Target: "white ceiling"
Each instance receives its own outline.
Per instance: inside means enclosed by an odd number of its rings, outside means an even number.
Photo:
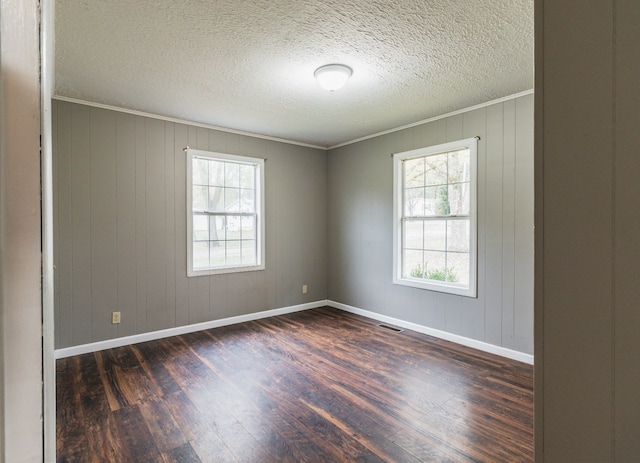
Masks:
[[[533,0],[188,0],[56,0],[56,95],[215,126],[324,147],[328,147],[527,90],[533,87]],[[331,94],[319,88],[312,74],[318,66],[336,62],[349,65],[354,73],[344,88]]]

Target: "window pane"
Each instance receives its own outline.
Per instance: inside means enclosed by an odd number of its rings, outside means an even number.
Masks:
[[[424,274],[423,278],[430,280],[441,281],[446,281],[446,252],[425,251],[425,257],[423,267]]]
[[[432,251],[446,251],[446,220],[431,220],[429,221],[425,221],[424,244],[424,249]]]
[[[425,190],[425,216],[436,216],[434,217],[450,215],[450,207],[447,186],[439,186],[435,187],[427,187]]]
[[[415,272],[419,272],[421,268],[423,260],[423,251],[409,250],[404,249],[403,252],[403,259],[402,277],[412,277],[420,278],[422,277]]]
[[[241,237],[241,217],[237,216],[226,216],[226,240],[239,240]]]
[[[469,287],[469,253],[456,253],[450,252],[448,255],[448,267],[449,281],[459,284],[464,287]]]
[[[211,237],[210,239],[214,241],[218,240],[220,241],[224,241],[227,239],[226,234],[226,221],[225,217],[221,217],[211,217],[212,221],[215,223],[215,227],[212,227]]]
[[[394,176],[394,201],[401,201],[401,210],[393,209],[400,215],[393,218],[400,229],[394,235],[394,249],[400,252],[399,257],[394,250],[394,261],[400,268],[395,269],[394,283],[473,297],[477,295],[474,285],[469,285],[469,278],[475,278],[475,268],[470,268],[470,260],[475,260],[477,231],[476,226],[476,164],[477,144],[475,140],[469,139],[401,153],[394,157],[394,173],[401,169],[401,176]]]
[[[230,188],[240,188],[240,165],[235,163],[225,163],[225,187]]]
[[[188,249],[192,266],[187,272],[189,277],[199,274],[212,274],[242,271],[244,267],[264,266],[260,255],[257,250],[262,248],[263,226],[261,204],[258,200],[264,193],[262,178],[263,160],[249,157],[238,160],[233,156],[206,152],[198,154],[189,151],[191,171],[187,173],[187,178],[191,185],[191,204],[187,205],[190,216]]]
[[[251,165],[240,165],[240,187],[244,189],[248,189],[252,190],[255,189],[255,166]]]
[[[247,212],[251,213],[255,212],[255,190],[243,189],[242,188],[241,193],[240,212]]]
[[[469,252],[470,232],[470,220],[449,220],[447,227],[447,251]]]
[[[199,242],[193,242],[193,265],[194,269],[200,269],[205,268],[209,266],[209,241],[203,241]]]
[[[426,185],[439,185],[447,183],[447,154],[442,154],[425,157],[425,179]]]
[[[464,183],[458,184],[449,185],[447,197],[451,215],[469,215],[470,202],[469,193],[470,187],[469,183]]]
[[[403,245],[405,249],[411,249],[422,250],[423,245],[424,241],[423,228],[423,220],[410,220],[405,222],[404,230]]]
[[[220,161],[209,161],[209,185],[213,186],[222,187],[224,186],[224,181],[225,163]]]
[[[450,153],[449,154],[448,179],[449,183],[468,182],[470,181],[470,149],[465,149]]]
[[[255,217],[242,217],[241,222],[241,239],[246,240],[250,239],[255,240],[256,236]]]
[[[240,243],[242,243],[242,264],[256,264],[256,240],[244,240]]]
[[[404,182],[405,188],[411,188],[420,187],[424,186],[424,158],[415,159],[404,161]]]
[[[230,212],[240,212],[239,194],[239,190],[234,188],[225,188],[225,211]]]
[[[203,159],[193,158],[192,163],[193,174],[192,179],[194,185],[207,185],[209,176],[208,172],[208,168],[209,162]]]
[[[223,204],[224,196],[224,189],[220,187],[211,187],[208,189],[209,193],[209,212],[224,212],[224,202]]]
[[[411,217],[419,216],[423,216],[424,212],[425,202],[425,188],[412,188],[405,190],[404,203],[404,215]]]
[[[212,241],[210,244],[210,261],[212,266],[221,266],[225,265],[226,261],[226,257],[225,242],[223,241]]]
[[[196,241],[205,241],[209,239],[209,223],[208,216],[204,215],[193,215],[193,239]]]
[[[226,260],[227,264],[234,265],[242,263],[241,254],[241,241],[226,241]]]
[[[194,186],[193,189],[192,201],[193,207],[192,205],[193,211],[207,211],[208,201],[208,188],[204,186]]]

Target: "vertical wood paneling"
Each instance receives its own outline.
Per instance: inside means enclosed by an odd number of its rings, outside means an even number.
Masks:
[[[54,150],[61,154],[53,158],[57,173],[53,183],[58,186],[54,192],[54,216],[57,220],[56,234],[54,240],[56,253],[55,266],[56,264],[55,277],[58,286],[59,296],[56,301],[55,309],[56,313],[56,348],[60,347],[61,340],[72,339],[73,335],[73,323],[66,320],[73,321],[73,240],[62,238],[73,236],[72,183],[72,163],[71,108],[67,105],[57,103],[54,107],[53,128],[56,135]]]
[[[286,193],[287,188],[290,188],[289,181],[283,174],[283,167],[289,157],[289,153],[284,151],[281,158],[273,158],[268,161],[269,168],[273,170],[270,177],[272,182],[276,182],[283,187],[274,191],[275,199],[273,206],[275,210],[274,214],[276,223],[286,223],[288,219],[287,214],[287,208],[291,208],[291,198]],[[291,255],[294,250],[287,244],[290,237],[291,228],[283,228],[279,233],[274,235],[270,230],[268,233],[275,242],[277,269],[279,275],[291,275]],[[277,300],[287,300],[294,289],[293,284],[289,278],[283,279],[278,278],[275,283],[277,290]]]
[[[526,110],[531,107],[533,100],[533,95],[528,95],[516,101],[516,127],[515,216],[515,283],[514,290],[516,303],[514,314],[514,349],[521,351],[529,345],[533,335],[533,317],[530,309],[533,305],[533,286],[530,282],[534,280],[534,228],[533,224],[534,210],[534,202],[531,192],[534,186],[533,143],[533,112]]]
[[[502,305],[503,309],[502,316],[502,345],[509,348],[514,348],[515,312],[516,303],[515,298],[515,196],[516,126],[515,101],[504,102],[504,140],[503,163],[503,195],[502,220],[503,224],[502,253]]]
[[[86,107],[73,107],[71,115],[71,175],[72,247],[72,279],[73,301],[72,317],[69,322],[72,326],[73,339],[79,344],[90,342],[92,338],[91,327],[92,312],[91,299],[91,206],[90,202],[91,178],[90,138],[90,109]]]
[[[176,255],[175,229],[176,225],[175,214],[174,199],[176,195],[175,188],[175,159],[176,155],[175,146],[175,124],[171,123],[164,123],[164,129],[165,133],[164,144],[165,181],[164,188],[165,232],[164,255],[165,277],[165,293],[166,327],[172,327],[176,326]]]
[[[326,246],[327,164],[325,151],[284,144],[197,127],[57,101],[55,158],[56,166],[56,236],[55,247],[60,268],[56,275],[60,295],[56,331],[57,348],[62,348],[103,339],[134,334],[326,299],[327,269]],[[267,267],[265,271],[186,278],[186,164],[183,150],[186,146],[213,151],[267,158],[266,173]],[[122,313],[122,324],[111,325],[109,314],[117,309]],[[309,284],[310,294],[302,295],[301,284]],[[369,210],[375,210],[372,197]]]
[[[502,345],[502,314],[503,274],[504,270],[502,264],[503,220],[503,157],[504,135],[503,105],[494,105],[487,108],[487,127],[485,139],[486,178],[485,239],[485,267],[490,270],[485,273],[485,342],[496,345]]]
[[[117,262],[114,258],[117,249],[116,235],[116,122],[114,113],[93,108],[90,112],[90,178],[91,184],[90,203],[91,265],[90,269],[91,281],[92,329],[92,339],[103,340],[115,337],[117,333],[116,326],[110,323],[112,313],[117,306]]]
[[[342,203],[338,201],[339,196],[344,192],[345,186],[345,176],[347,170],[342,163],[332,162],[332,159],[339,157],[344,163],[348,159],[345,154],[346,148],[342,147],[333,150],[328,163],[328,214],[331,221],[328,225],[328,249],[333,250],[329,254],[328,268],[331,268],[328,278],[328,293],[338,300],[345,301],[343,288],[346,284],[347,280],[344,274],[345,270],[343,265],[345,240],[344,238],[345,234],[342,227],[338,227],[336,224],[345,222],[345,208]],[[266,217],[270,218],[269,210]],[[267,256],[269,256],[269,250],[267,250]]]
[[[390,285],[391,228],[387,225],[391,214],[391,194],[390,153],[484,133],[483,140],[500,137],[483,127],[489,116],[483,109],[471,114],[461,115],[339,149],[339,157],[329,156],[329,164],[320,151],[227,134],[223,132],[169,123],[151,123],[144,117],[118,116],[117,131],[117,166],[116,214],[118,243],[117,288],[125,288],[130,274],[135,283],[135,333],[150,331],[152,324],[159,327],[176,326],[326,298],[327,278],[336,292],[337,301],[483,340],[492,329],[495,337],[504,333],[484,307],[486,302]],[[267,225],[267,269],[263,272],[241,275],[186,278],[186,209],[185,162],[182,149],[186,145],[197,148],[266,157]],[[515,103],[507,102],[497,106],[504,108],[505,119],[503,129],[505,160],[496,174],[486,147],[484,153],[485,209],[482,213],[486,224],[490,217],[502,217],[502,234],[514,236],[515,224],[509,229],[508,212],[500,211],[488,198],[497,196],[493,179],[503,176],[503,206],[509,202],[509,191],[505,187],[509,171],[515,169]],[[498,244],[502,254],[500,269],[487,260],[488,249],[481,252],[486,272],[480,281],[487,281],[490,276],[504,285],[508,272],[504,270],[506,249],[512,248],[511,263],[515,257],[515,244],[508,245],[507,236]],[[514,312],[506,313],[504,301],[510,297],[502,290],[502,324],[513,325],[517,322]],[[300,293],[302,284],[309,284],[310,292],[319,291],[310,299]],[[90,185],[71,183],[81,196],[90,190]],[[125,322],[132,319],[124,314],[118,335],[128,334]],[[60,341],[60,346],[78,344],[74,335]],[[134,148],[133,159],[125,158],[126,146]],[[513,208],[516,178],[511,171]],[[120,128],[120,117],[126,127],[128,118],[134,121],[126,128]],[[332,207],[329,216],[324,209],[327,200]],[[511,163],[508,167],[508,146],[511,142]],[[132,195],[130,209],[126,210],[126,198]],[[127,291],[117,301],[132,298]],[[83,108],[69,103],[58,103],[71,108]],[[509,142],[509,115],[513,133]],[[332,272],[325,272],[330,259]],[[128,237],[133,227],[134,242]],[[153,158],[157,166],[148,166]],[[135,251],[127,254],[127,245]],[[72,321],[60,321],[63,327]]]
[[[165,159],[164,155],[165,131],[165,123],[158,120],[146,119],[145,143],[146,157],[145,156],[146,198],[145,218],[146,222],[146,253],[147,329],[151,331],[167,328],[166,279],[166,262],[164,250],[166,245],[166,236],[165,181]]]
[[[379,233],[365,233],[367,249],[364,268],[383,268],[392,256],[392,247],[388,245],[392,240],[392,229],[388,225],[388,218],[392,212],[392,204],[388,199],[392,194],[388,174],[392,170],[393,162],[391,156],[370,156],[379,148],[373,139],[368,144],[364,144],[364,151],[369,154],[364,158],[369,160],[362,163],[366,170],[366,176],[373,180],[367,189],[367,215],[366,222],[372,229],[379,230]],[[364,292],[367,296],[366,305],[379,313],[385,309],[385,299],[377,297],[375,293],[368,290],[366,285],[373,285],[380,288],[385,284],[389,277],[381,272],[369,272],[365,270],[362,275],[365,280]],[[319,222],[316,226],[323,226]]]
[[[52,178],[53,184],[52,188],[53,196],[52,201],[54,213],[52,215],[53,225],[52,223],[53,241],[57,242],[59,235],[60,219],[59,215],[60,211],[59,202],[60,193],[59,168],[59,159],[52,158],[51,162]],[[54,311],[54,326],[60,323],[60,313],[58,309],[60,305],[60,280],[57,274],[56,266],[59,265],[59,260],[60,256],[58,247],[53,247],[54,283],[54,299],[53,303]],[[56,113],[58,108],[53,100],[51,103],[51,111],[52,115],[51,119],[51,138],[52,146],[55,147],[59,144],[59,138]]]
[[[117,247],[117,310],[121,312],[121,323],[117,328],[118,337],[136,334],[137,283],[136,264],[136,130],[135,116],[124,114],[116,114],[117,147],[116,164],[117,174],[116,197]]]
[[[136,332],[139,333],[147,331],[147,263],[146,254],[147,250],[146,245],[146,144],[146,120],[142,117],[135,117],[135,124],[136,137],[135,160],[136,196],[135,203],[136,225],[136,272],[137,294],[136,323]]]
[[[336,149],[329,152],[328,165],[329,298],[345,304],[373,311],[452,333],[529,353],[533,353],[533,334],[530,328],[533,317],[532,289],[533,277],[525,272],[516,273],[515,260],[520,259],[519,265],[526,266],[532,262],[533,252],[528,234],[533,217],[532,151],[533,115],[532,97],[522,97],[442,119],[427,124]],[[391,283],[392,265],[392,174],[389,154],[460,139],[480,135],[478,163],[478,298],[469,298],[395,285]],[[522,233],[518,243],[523,247],[516,256],[516,220]],[[516,215],[516,195],[525,208]],[[516,305],[516,282],[523,299]],[[517,345],[513,341],[516,329],[520,337]],[[516,166],[524,172],[516,179]]]
[[[189,295],[188,280],[186,276],[187,266],[186,209],[186,158],[183,150],[188,144],[188,127],[182,124],[175,124],[175,131],[174,155],[175,195],[173,205],[175,216],[175,239],[174,243],[175,255],[175,290],[176,310],[175,319],[176,326],[182,326],[189,323]]]
[[[278,296],[277,278],[278,274],[278,264],[276,244],[276,240],[277,234],[273,232],[277,230],[278,224],[275,213],[276,206],[271,201],[267,203],[264,215],[265,219],[266,246],[265,253],[266,268],[264,273],[265,279],[266,305],[270,308],[274,308],[277,306]],[[274,142],[268,141],[262,144],[266,160],[265,165],[265,192],[266,198],[275,198],[277,194],[278,185],[272,175],[277,171],[273,163],[277,160],[278,144]]]

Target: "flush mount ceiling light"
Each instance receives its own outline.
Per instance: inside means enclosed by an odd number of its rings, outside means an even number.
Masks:
[[[348,79],[352,74],[352,69],[346,65],[338,64],[329,64],[320,67],[315,71],[314,75],[318,81],[319,84],[322,88],[331,92],[342,88]]]

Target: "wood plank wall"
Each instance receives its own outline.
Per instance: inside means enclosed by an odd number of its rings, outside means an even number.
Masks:
[[[53,106],[54,140],[54,216],[56,349],[125,336],[326,299],[326,237],[327,159],[325,151],[234,134],[56,100]],[[266,158],[266,271],[186,278],[186,220],[185,147]],[[122,324],[111,325],[111,311],[122,312]],[[307,283],[309,292],[304,296],[300,288]]]
[[[534,172],[533,167],[533,94],[521,97],[400,131],[331,150],[329,158],[329,299],[362,309],[368,310],[525,353],[533,354],[533,243]],[[428,146],[480,135],[478,171],[478,295],[476,299],[416,289],[392,284],[392,153]]]
[[[536,353],[535,385],[536,462],[633,463],[640,461],[640,306],[640,240],[637,235],[640,222],[640,158],[638,151],[640,140],[640,2],[633,0],[541,0],[536,2]]]

